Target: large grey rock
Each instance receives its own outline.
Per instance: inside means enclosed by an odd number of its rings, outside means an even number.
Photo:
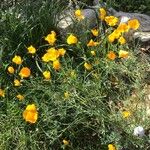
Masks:
[[[72,25],[77,21],[75,16],[74,15],[74,10],[73,10],[69,9],[71,10],[67,10],[61,13],[63,14],[60,16],[59,17],[60,22],[59,20],[58,24],[58,27],[63,29],[67,29],[70,25]],[[96,23],[96,12],[92,9],[83,9],[82,12],[85,18],[79,22],[81,23],[79,24],[83,24],[90,28],[94,27]]]

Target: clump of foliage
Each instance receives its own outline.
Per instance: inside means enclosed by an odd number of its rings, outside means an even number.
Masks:
[[[58,21],[57,16],[59,16],[63,8],[60,0],[48,0],[40,1],[40,0],[35,3],[27,2],[2,12],[1,31],[3,31],[0,38],[1,47],[0,88],[0,104],[2,108],[0,111],[0,126],[1,130],[0,143],[0,149],[94,149],[122,150],[125,149],[149,149],[148,134],[137,133],[133,136],[134,128],[140,125],[147,129],[149,125],[148,118],[143,118],[145,111],[131,106],[132,102],[130,100],[131,93],[135,90],[141,90],[146,71],[148,66],[145,57],[138,57],[138,52],[134,48],[129,48],[125,38],[124,33],[138,29],[140,23],[135,19],[123,24],[118,25],[118,18],[111,16],[107,16],[107,12],[103,8],[97,11],[99,17],[97,21],[97,26],[93,29],[87,29],[86,33],[81,27],[79,32],[72,32],[62,36],[57,29],[57,25]],[[76,20],[75,21],[76,25],[81,23],[85,19],[80,8],[74,12]]]
[[[125,1],[117,0],[103,0],[103,2],[105,2],[110,6],[114,8],[118,11],[131,12],[136,12],[140,13],[149,14],[150,16],[150,1],[148,0],[141,0],[143,1],[139,0],[134,1],[136,0],[123,0]]]

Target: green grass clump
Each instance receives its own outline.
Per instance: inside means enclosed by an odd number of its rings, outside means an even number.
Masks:
[[[141,90],[144,86],[144,81],[149,65],[145,55],[140,56],[139,52],[133,47],[129,47],[127,42],[122,43],[118,40],[121,36],[125,37],[123,32],[119,33],[115,31],[119,26],[115,23],[116,18],[112,21],[102,21],[98,17],[96,25],[95,35],[91,29],[85,29],[82,20],[84,16],[77,16],[74,20],[77,25],[81,26],[80,30],[73,30],[69,33],[62,35],[57,28],[58,18],[64,8],[60,0],[52,1],[47,0],[43,1],[40,0],[35,3],[27,2],[29,3],[22,2],[21,4],[2,12],[1,26],[0,31],[3,31],[0,37],[1,47],[1,53],[0,58],[1,62],[0,71],[0,104],[1,108],[0,113],[0,149],[19,149],[23,150],[28,149],[34,150],[43,149],[45,150],[50,149],[54,150],[65,149],[81,150],[85,149],[94,150],[110,150],[114,149],[123,150],[123,149],[144,150],[149,150],[149,138],[147,133],[149,125],[149,121],[145,110],[135,106],[131,98],[132,92],[137,92],[138,103],[144,103],[143,94]],[[140,137],[133,135],[134,128],[141,125],[145,130],[145,135]],[[21,56],[21,61],[19,58],[14,59],[15,56]]]
[[[142,13],[150,15],[150,1],[148,0],[142,0],[144,1],[139,0],[133,1],[135,0],[123,0],[125,1],[117,0],[107,0],[102,1],[105,2],[109,5],[110,5],[114,8],[119,11],[131,12],[135,12]]]

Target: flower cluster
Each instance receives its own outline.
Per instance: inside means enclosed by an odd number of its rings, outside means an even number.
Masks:
[[[112,43],[116,40],[118,40],[118,42],[122,45],[126,43],[126,41],[124,37],[124,33],[126,33],[133,29],[133,30],[137,30],[138,29],[140,25],[138,20],[136,19],[132,19],[134,20],[130,20],[126,23],[120,23],[116,29],[110,34],[109,33],[108,40],[108,41]],[[106,22],[108,25],[113,24],[115,26],[118,21],[114,22],[116,21],[113,22],[112,20],[108,20],[108,18]]]

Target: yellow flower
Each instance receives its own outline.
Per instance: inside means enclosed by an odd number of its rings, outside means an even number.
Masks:
[[[12,66],[9,66],[8,69],[7,69],[10,74],[13,74],[15,70],[14,69]]]
[[[70,95],[68,91],[67,90],[64,94],[65,99],[68,99]]]
[[[81,10],[79,9],[78,8],[75,12],[75,15],[78,20],[83,20],[85,18]]]
[[[115,35],[111,33],[108,37],[108,41],[111,43],[113,43],[115,40]]]
[[[94,50],[92,50],[91,53],[92,56],[96,56],[96,54]]]
[[[5,91],[1,89],[0,90],[0,97],[5,97]]]
[[[118,31],[122,33],[127,32],[129,31],[129,27],[126,23],[123,23],[119,24],[119,26],[117,28]]]
[[[114,40],[119,38],[121,36],[121,32],[117,31],[119,30],[115,30],[108,36],[108,40],[110,43],[114,42]]]
[[[61,64],[60,64],[59,60],[55,60],[54,62],[53,60],[53,67],[55,70],[59,70],[61,68]]]
[[[59,50],[58,52],[55,48],[51,47],[53,48],[48,49],[46,55],[45,53],[43,57],[42,58],[42,59],[44,62],[55,61],[59,56]]]
[[[109,144],[108,146],[108,150],[117,150],[113,144]]]
[[[13,62],[18,65],[22,63],[22,58],[20,56],[16,55],[15,55],[12,60],[12,62]]]
[[[33,54],[37,53],[36,52],[35,46],[34,48],[32,45],[27,48],[28,52],[28,53]]]
[[[123,118],[127,118],[131,116],[131,112],[129,111],[123,111],[122,114]]]
[[[96,46],[100,44],[100,42],[94,42],[92,38],[87,44],[88,47]]]
[[[20,86],[21,84],[21,83],[18,79],[14,79],[14,86]]]
[[[138,20],[137,19],[133,19],[128,21],[128,25],[131,29],[136,30],[140,27],[140,24]]]
[[[33,104],[29,105],[28,104],[26,108],[23,112],[23,117],[25,120],[26,121],[30,123],[35,123],[37,121],[38,117],[38,113],[35,105]]]
[[[67,42],[70,46],[72,44],[76,44],[78,41],[77,37],[72,34],[70,34],[67,39]]]
[[[122,35],[118,40],[118,42],[122,45],[126,43],[126,41],[124,37]]]
[[[49,44],[53,46],[56,40],[56,35],[55,31],[51,31],[51,33],[46,36],[45,39]]]
[[[119,58],[127,58],[129,56],[129,52],[122,50],[120,50],[119,53]]]
[[[116,37],[114,38],[117,39],[121,36],[121,32],[118,31],[120,30],[114,30],[112,34]]]
[[[50,71],[45,71],[44,70],[43,75],[46,80],[49,80],[51,77]]]
[[[21,101],[24,100],[24,96],[20,94],[19,94],[15,97],[19,98],[17,99]]]
[[[84,66],[86,70],[91,70],[92,69],[92,65],[86,62],[85,61]]]
[[[47,52],[49,56],[49,60],[51,61],[55,61],[59,56],[59,51],[57,50],[53,47],[51,47],[51,48],[47,50]]]
[[[94,37],[95,35],[97,37],[99,33],[99,30],[97,29],[92,29],[91,31]]]
[[[68,141],[64,139],[63,142],[64,145],[69,145],[69,141]]]
[[[60,56],[64,56],[66,52],[67,51],[63,48],[62,48],[58,49],[58,51]]]
[[[104,18],[105,20],[106,12],[104,8],[100,8],[99,11],[100,14],[99,17],[103,22]]]
[[[31,72],[29,68],[28,67],[24,67],[20,70],[19,75],[23,78],[28,78],[31,74]]]
[[[114,16],[106,16],[105,19],[106,23],[110,26],[115,26],[118,22],[118,18]]]
[[[112,51],[109,51],[108,55],[107,53],[107,57],[111,60],[114,60],[116,58],[116,54]]]

